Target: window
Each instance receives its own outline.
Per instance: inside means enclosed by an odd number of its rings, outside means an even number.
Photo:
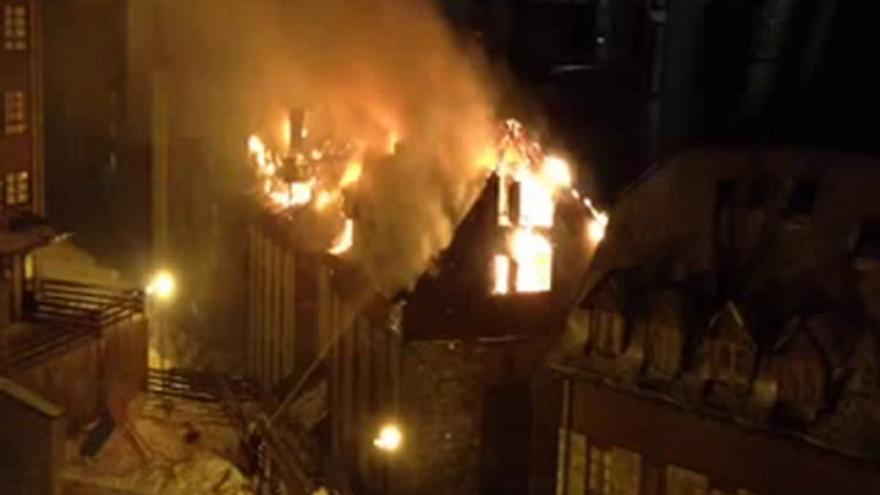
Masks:
[[[666,489],[665,493],[668,495],[707,495],[708,489],[708,481],[707,477],[699,473],[675,466],[671,465],[667,467],[666,480]]]
[[[880,220],[876,219],[872,219],[864,222],[861,226],[856,244],[856,255],[865,258],[880,259]]]
[[[5,135],[21,134],[25,132],[27,128],[26,117],[26,105],[24,92],[20,91],[8,91],[4,93],[4,98],[3,102],[4,106],[4,131]]]
[[[589,453],[589,466],[588,491],[589,495],[639,495],[641,486],[641,469],[642,460],[640,454],[628,450],[613,446],[606,448],[591,446]]]
[[[605,477],[603,475],[603,470],[605,455],[604,451],[596,447],[590,447],[589,470],[589,494],[594,495],[602,494],[603,481]]]
[[[652,370],[666,376],[671,376],[678,370],[683,340],[682,335],[673,322],[668,320],[659,322],[652,322],[649,332],[648,352],[649,364]]]
[[[26,7],[23,5],[6,5],[4,8],[4,28],[3,33],[4,45],[4,49],[8,51],[22,51],[27,49],[27,20]]]
[[[797,359],[790,359],[782,362],[778,368],[777,375],[779,382],[779,393],[782,400],[792,403],[812,404],[820,399],[822,392],[822,384],[821,371],[814,363]]]
[[[623,342],[623,317],[619,314],[607,311],[592,311],[590,326],[591,340],[600,354],[611,357],[616,356],[620,352]]]
[[[14,261],[12,256],[2,256],[0,259],[0,264],[2,264],[2,277],[3,281],[8,282],[13,281],[14,269]]]
[[[29,281],[34,279],[35,273],[35,261],[33,253],[30,253],[25,256],[24,261],[23,267],[25,280]]]
[[[585,491],[585,482],[587,465],[587,440],[585,436],[579,433],[571,432],[570,444],[567,493],[571,495],[582,495]]]
[[[608,472],[609,476],[606,478],[605,489],[604,493],[608,495],[639,495],[641,484],[641,456],[637,453],[613,446],[607,456],[609,460]]]
[[[29,174],[26,170],[19,172],[6,174],[1,183],[2,188],[3,204],[6,207],[14,207],[28,204],[30,200],[30,191]]]
[[[737,383],[743,383],[747,381],[749,373],[751,369],[751,351],[745,346],[729,342],[718,342],[715,346],[714,354],[715,374],[719,379],[730,382]]]

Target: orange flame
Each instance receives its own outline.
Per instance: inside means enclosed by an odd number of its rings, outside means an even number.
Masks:
[[[604,240],[606,232],[610,219],[608,214],[595,208],[589,198],[584,198],[583,203],[592,214],[592,219],[588,222],[587,234],[590,241],[596,246]]]
[[[352,219],[346,218],[343,230],[334,240],[331,247],[327,251],[330,255],[338,256],[344,254],[352,248],[354,239],[354,223]]]
[[[397,132],[392,130],[389,133],[386,149],[387,153],[392,155],[396,153],[397,148],[399,141],[399,136]]]
[[[510,271],[510,258],[505,255],[495,255],[493,260],[494,266],[494,279],[493,294],[508,294],[510,291],[509,283]]]
[[[553,248],[548,236],[548,230],[553,226],[557,201],[567,192],[576,199],[580,199],[580,194],[572,188],[573,179],[571,167],[566,161],[558,157],[544,154],[539,143],[529,137],[521,124],[513,119],[504,122],[504,133],[495,151],[496,160],[495,171],[498,177],[498,226],[510,228],[507,250],[510,254],[496,254],[493,259],[493,294],[546,292],[552,289]],[[608,215],[593,208],[588,198],[583,203],[590,209],[591,219],[587,229],[590,240],[595,246],[601,242],[608,222]],[[510,287],[510,272],[515,269],[514,287]],[[517,205],[513,203],[515,191],[519,193]]]
[[[516,292],[528,293],[549,291],[552,287],[552,261],[553,251],[550,243],[545,236],[534,231],[523,229],[518,229],[513,234],[510,247],[513,258],[517,263],[516,284]]]
[[[358,182],[362,174],[363,169],[363,165],[359,160],[348,164],[339,182],[339,187],[344,189]]]

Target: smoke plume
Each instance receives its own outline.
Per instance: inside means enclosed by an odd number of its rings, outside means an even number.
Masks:
[[[328,133],[380,151],[388,148],[395,137],[401,141],[400,150],[393,159],[367,159],[358,189],[355,250],[349,255],[382,291],[391,292],[409,285],[451,239],[453,229],[473,199],[487,170],[479,159],[493,133],[492,99],[477,52],[456,41],[437,11],[427,1],[373,0],[252,0],[219,4],[209,0],[165,1],[163,24],[170,27],[161,58],[174,74],[218,75],[209,85],[210,91],[239,95],[237,102],[219,110],[206,103],[189,118],[228,123],[238,131],[259,133],[280,146],[285,137],[282,123],[292,107],[308,108]],[[227,149],[245,165],[243,140],[235,143],[237,150]]]

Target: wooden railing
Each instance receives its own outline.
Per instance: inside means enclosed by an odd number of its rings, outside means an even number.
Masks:
[[[256,401],[259,397],[258,389],[254,383],[242,377],[181,368],[161,369],[149,368],[148,374],[147,390],[152,393],[158,395],[201,402],[219,402],[225,394],[229,394],[231,398],[239,402]]]
[[[0,336],[0,371],[12,371],[33,365],[91,339],[99,339],[104,329],[144,312],[144,293],[139,290],[122,290],[69,281],[50,279],[33,281],[25,297],[25,319],[35,324],[16,332]]]
[[[143,291],[135,289],[122,290],[77,282],[52,279],[42,279],[34,282],[30,292],[29,300],[28,317],[35,321],[50,322],[64,328],[88,328],[99,330],[144,312],[145,299]]]

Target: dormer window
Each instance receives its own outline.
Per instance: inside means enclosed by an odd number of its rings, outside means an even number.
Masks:
[[[737,387],[745,385],[749,382],[754,366],[756,347],[752,338],[745,325],[745,321],[739,309],[735,303],[729,302],[711,319],[709,332],[710,340],[706,349],[706,355],[711,367],[711,376],[714,381]]]
[[[880,220],[872,219],[863,223],[860,229],[855,248],[855,254],[860,258],[869,258],[875,260],[880,260]]]
[[[786,359],[779,362],[776,369],[779,391],[779,399],[794,404],[812,405],[818,403],[822,399],[824,381],[821,368],[818,363],[799,359]]]
[[[624,323],[622,315],[613,312],[605,311],[592,311],[590,315],[590,340],[598,354],[608,357],[614,357],[621,353],[623,347],[624,327]]]
[[[683,337],[680,329],[674,327],[669,323],[663,323],[650,326],[647,351],[650,370],[666,377],[670,377],[678,371],[680,363],[683,344]]]
[[[731,342],[717,342],[714,348],[713,357],[713,367],[716,378],[722,381],[735,384],[742,384],[748,382],[749,372],[751,368],[752,354],[750,349],[746,346]]]

